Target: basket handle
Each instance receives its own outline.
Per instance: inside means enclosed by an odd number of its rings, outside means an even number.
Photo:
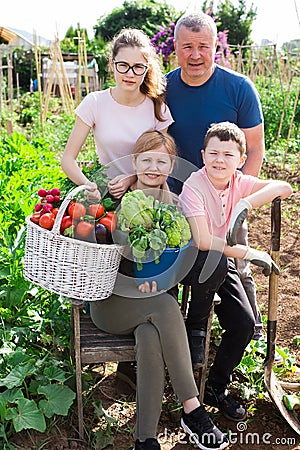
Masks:
[[[65,212],[69,204],[69,203],[80,191],[85,190],[90,190],[90,186],[86,185],[80,185],[75,188],[67,194],[62,203],[57,214],[53,227],[51,231],[54,234],[60,234],[60,228],[62,219]]]

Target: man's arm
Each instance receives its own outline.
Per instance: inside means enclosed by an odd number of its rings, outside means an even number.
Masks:
[[[254,176],[259,176],[260,171],[263,159],[265,154],[264,131],[264,127],[263,123],[251,128],[242,128],[246,138],[246,147],[247,159],[242,169],[242,172]]]

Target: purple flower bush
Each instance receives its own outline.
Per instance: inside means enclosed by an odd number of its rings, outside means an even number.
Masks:
[[[163,65],[166,70],[168,68],[169,60],[170,55],[174,52],[174,35],[175,23],[171,22],[169,26],[159,26],[159,32],[155,34],[151,41],[156,50],[157,54],[161,55],[163,60]]]
[[[226,67],[231,68],[231,64],[229,59],[231,55],[231,51],[228,42],[228,30],[223,30],[225,31],[219,31],[218,34],[218,44],[216,53],[215,58],[215,62],[221,65]]]

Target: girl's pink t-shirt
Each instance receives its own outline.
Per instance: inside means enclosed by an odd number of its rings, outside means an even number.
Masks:
[[[240,171],[236,170],[232,176],[227,189],[219,192],[212,184],[207,175],[205,167],[204,167],[197,172],[193,172],[183,185],[183,190],[179,197],[179,207],[186,217],[190,217],[205,216],[206,218],[210,233],[216,237],[225,238],[228,226],[232,212],[239,200],[250,195],[254,186],[258,178],[244,174]]]
[[[137,139],[144,131],[153,130],[161,130],[167,128],[173,121],[169,108],[163,104],[162,115],[165,120],[164,122],[157,120],[154,113],[154,103],[148,96],[140,105],[132,107],[121,105],[112,98],[109,88],[105,90],[93,92],[87,95],[76,109],[75,112],[81,120],[93,129],[97,152],[100,163],[109,166],[108,176],[112,178],[121,174],[129,174],[133,173],[131,155],[133,151],[133,147]]]

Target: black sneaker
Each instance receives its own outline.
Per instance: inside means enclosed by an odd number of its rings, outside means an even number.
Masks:
[[[189,345],[191,356],[193,368],[196,368],[204,364],[205,358],[205,345],[206,331],[201,329],[187,329],[187,333]]]
[[[119,362],[117,367],[116,376],[120,379],[125,382],[134,390],[136,390],[136,362]]]
[[[227,418],[234,421],[242,421],[246,419],[247,415],[247,411],[240,402],[236,400],[229,394],[227,388],[221,392],[219,392],[210,385],[206,385],[204,396],[204,403],[210,406],[217,407],[222,414]]]
[[[190,442],[197,445],[197,447],[203,450],[217,450],[226,448],[230,443],[227,438],[213,423],[204,407],[205,406],[200,406],[187,415],[184,411],[181,420],[181,425],[186,433],[190,436]]]
[[[157,440],[153,438],[149,438],[144,441],[145,442],[141,442],[138,440],[136,440],[134,449],[132,450],[160,450],[161,448],[161,447]]]

